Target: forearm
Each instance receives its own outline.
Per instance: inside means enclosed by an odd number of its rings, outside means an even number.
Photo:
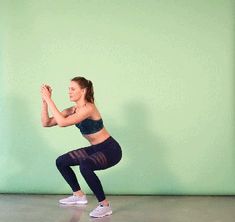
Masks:
[[[48,105],[53,116],[55,120],[59,126],[63,126],[64,124],[65,118],[62,114],[57,108],[55,104],[51,98],[47,100],[47,105]]]
[[[42,105],[41,116],[41,120],[42,126],[45,126],[43,127],[47,126],[50,120],[50,119],[48,111],[48,106],[46,102],[44,101],[42,101]]]

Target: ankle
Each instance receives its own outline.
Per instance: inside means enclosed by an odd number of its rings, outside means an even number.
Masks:
[[[103,201],[102,202],[101,200],[100,205],[105,206],[109,206],[109,202],[106,200]]]
[[[73,195],[81,197],[85,195],[85,193],[80,190],[79,191],[73,192]]]

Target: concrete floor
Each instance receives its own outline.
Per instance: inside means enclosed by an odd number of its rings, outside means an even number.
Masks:
[[[161,222],[235,222],[235,196],[109,196],[106,198],[110,201],[113,211],[113,215],[99,219],[91,218],[89,217],[89,213],[97,204],[94,196],[88,196],[89,205],[83,206],[73,206],[65,207],[58,204],[58,200],[68,196],[64,195],[18,195],[0,194],[0,222],[39,222],[83,222],[87,221],[96,222],[142,222],[146,221]]]

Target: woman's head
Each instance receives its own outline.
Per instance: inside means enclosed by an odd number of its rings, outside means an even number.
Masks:
[[[93,85],[91,81],[86,79],[87,78],[81,77],[74,77],[71,81],[69,91],[70,98],[72,101],[76,101],[79,100],[83,95],[85,100],[91,103],[94,103],[94,94]]]

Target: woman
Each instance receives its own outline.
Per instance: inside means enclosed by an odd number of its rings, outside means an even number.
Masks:
[[[56,160],[56,166],[66,181],[70,186],[73,192],[73,196],[58,201],[62,204],[87,204],[87,199],[85,194],[81,189],[75,174],[70,166],[79,165],[81,173],[88,185],[95,195],[99,202],[99,204],[90,214],[91,217],[101,217],[112,214],[112,211],[109,203],[105,196],[100,180],[94,172],[96,170],[103,170],[111,167],[117,164],[121,160],[122,154],[121,148],[117,141],[113,139],[104,127],[101,116],[94,102],[94,98],[93,85],[91,81],[86,79],[83,77],[75,77],[70,81],[69,93],[70,101],[75,102],[75,105],[60,112],[57,108],[51,97],[51,88],[47,85],[42,85],[41,89],[42,101],[42,111],[41,115],[42,125],[45,127],[49,127],[57,125],[63,127],[74,125],[79,128],[83,136],[88,140],[91,145],[87,147],[85,147],[68,152],[60,156]],[[48,108],[50,109],[53,117],[49,117]]]

